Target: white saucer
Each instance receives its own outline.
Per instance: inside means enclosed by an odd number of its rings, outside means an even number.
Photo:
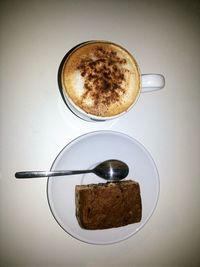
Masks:
[[[47,195],[50,208],[53,215],[58,223],[68,234],[81,241],[93,244],[110,244],[124,240],[136,233],[145,225],[151,216],[157,204],[159,193],[159,175],[155,164],[149,152],[137,141],[131,137],[121,133],[112,131],[98,131],[83,135],[74,140],[62,149],[56,158],[52,166],[51,170],[60,170],[65,169],[67,170],[86,169],[90,168],[99,162],[109,159],[118,159],[127,163],[130,169],[127,179],[131,179],[139,182],[141,191],[142,203],[142,219],[140,223],[132,224],[122,227],[103,230],[84,230],[79,225],[75,215],[75,185],[92,183],[107,182],[93,174],[79,175],[59,177],[49,177],[47,183]]]

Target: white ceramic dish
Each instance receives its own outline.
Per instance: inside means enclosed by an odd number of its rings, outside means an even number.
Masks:
[[[80,227],[75,216],[75,185],[92,183],[107,182],[93,174],[80,175],[60,177],[54,177],[48,178],[47,185],[47,194],[49,206],[54,217],[58,223],[68,234],[81,241],[93,244],[110,244],[124,240],[136,233],[145,225],[151,216],[157,204],[159,193],[159,175],[155,164],[149,152],[136,140],[122,133],[110,131],[98,131],[83,135],[74,140],[67,145],[63,149],[56,158],[52,166],[51,170],[71,169],[87,169],[92,167],[97,163],[112,158],[121,160],[125,162],[129,165],[130,171],[127,179],[133,179],[140,183],[143,210],[142,211],[142,219],[140,223],[132,224],[122,227],[103,230],[85,230]]]

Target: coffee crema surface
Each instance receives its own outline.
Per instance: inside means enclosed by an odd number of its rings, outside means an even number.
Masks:
[[[106,117],[114,116],[128,110],[130,106],[134,103],[138,96],[140,91],[140,74],[137,63],[131,54],[123,48],[113,43],[103,42],[97,41],[99,42],[89,42],[81,45],[70,53],[63,66],[62,75],[62,82],[66,95],[74,104],[87,113],[97,116]]]

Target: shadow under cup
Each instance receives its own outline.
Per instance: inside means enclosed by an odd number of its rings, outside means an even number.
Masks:
[[[63,100],[66,105],[71,111],[75,115],[84,120],[92,122],[98,122],[111,120],[119,117],[125,114],[126,113],[133,107],[137,100],[140,94],[141,90],[141,76],[139,68],[137,63],[133,56],[124,48],[118,45],[111,42],[103,41],[88,41],[79,44],[74,47],[66,53],[66,54],[62,60],[58,70],[58,84],[61,95]],[[133,60],[135,69],[137,73],[136,74],[138,78],[137,83],[137,92],[136,92],[134,97],[132,100],[130,105],[120,112],[115,115],[107,116],[100,116],[88,113],[79,106],[75,104],[75,103],[69,95],[68,95],[66,86],[65,85],[63,80],[64,74],[64,68],[66,63],[70,60],[70,56],[81,48],[88,45],[89,44],[98,44],[101,46],[102,44],[113,46],[119,49],[123,50],[123,52],[128,55],[127,56]]]

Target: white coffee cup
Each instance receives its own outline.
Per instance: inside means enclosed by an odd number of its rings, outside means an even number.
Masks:
[[[161,89],[165,86],[165,79],[163,75],[159,74],[141,74],[139,67],[134,57],[124,48],[111,42],[98,40],[96,41],[90,41],[80,44],[73,48],[66,54],[61,63],[58,74],[58,79],[60,91],[64,101],[68,107],[75,115],[84,120],[94,122],[111,120],[122,116],[132,109],[139,97],[140,93],[154,91]],[[135,93],[129,99],[131,99],[131,103],[123,109],[123,103],[121,108],[120,103],[126,100],[120,101],[123,95],[123,98],[128,100],[129,92],[125,98],[124,96],[126,93],[126,87],[130,92],[132,87],[135,87]],[[104,90],[99,94],[97,91],[102,89],[101,87],[103,79],[102,74],[104,70],[110,73],[106,77],[106,81],[108,81],[109,85],[108,89]],[[104,102],[106,107],[110,105],[114,105],[113,111],[116,108],[116,112],[104,115],[99,112],[100,109],[104,110]],[[86,109],[79,104],[79,96],[88,96],[85,102]],[[96,101],[92,104],[92,112],[87,108],[86,104],[94,100]],[[117,99],[116,107],[115,106],[114,100],[110,100],[114,95]],[[92,84],[92,82],[97,80],[99,82],[98,86]],[[115,79],[115,87],[120,87],[114,90],[112,84]],[[99,114],[95,114],[95,108],[97,108]],[[102,98],[105,91],[106,98]],[[96,48],[100,52],[94,52]],[[93,93],[93,86],[96,87]],[[86,99],[81,98],[81,102]],[[121,78],[118,78],[121,72]],[[88,80],[88,84],[86,84],[86,80]],[[135,77],[136,82],[133,81]],[[134,73],[135,76],[131,75]],[[130,80],[134,82],[129,82]],[[76,86],[81,88],[76,88]]]

